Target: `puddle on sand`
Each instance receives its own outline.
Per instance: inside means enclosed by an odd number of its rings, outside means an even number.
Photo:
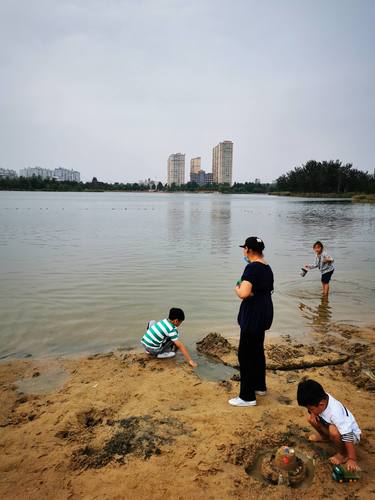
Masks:
[[[278,448],[274,448],[259,453],[256,458],[254,462],[250,467],[246,469],[246,473],[250,476],[265,484],[278,486],[276,484],[267,479],[263,477],[261,469],[263,459],[267,456],[276,453]],[[298,484],[289,486],[293,489],[308,488],[312,484],[313,476],[314,478],[315,467],[313,459],[309,457],[295,448],[294,448],[297,459],[298,457],[304,463],[306,472],[305,478]]]
[[[17,386],[18,391],[27,394],[44,394],[55,391],[61,388],[69,376],[69,373],[61,367],[49,369],[37,376],[34,376],[30,378],[24,378],[17,381],[15,383]]]
[[[202,379],[213,381],[217,381],[228,380],[235,374],[240,373],[235,369],[220,362],[214,360],[203,355],[198,354],[195,358],[198,364],[196,371],[197,375]]]

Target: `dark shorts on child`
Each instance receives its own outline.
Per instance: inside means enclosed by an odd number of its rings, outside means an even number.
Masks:
[[[334,271],[333,269],[332,271],[331,271],[327,273],[322,274],[321,278],[321,282],[325,284],[328,284],[330,282],[332,275]]]
[[[156,356],[163,353],[168,352],[174,351],[175,349],[174,343],[170,338],[166,337],[160,347],[156,349],[151,348],[143,345],[144,349],[150,354],[154,356]]]

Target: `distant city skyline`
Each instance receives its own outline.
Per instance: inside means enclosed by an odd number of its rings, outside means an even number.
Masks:
[[[200,185],[211,184],[225,184],[232,185],[233,167],[233,141],[225,140],[213,148],[211,164],[212,166],[211,172],[207,172],[202,169],[201,160],[201,156],[190,158],[190,172],[188,182],[194,182]],[[185,183],[185,154],[181,153],[169,154],[167,165],[167,183],[170,187],[173,184],[180,186]]]
[[[62,167],[58,167],[54,169],[54,170],[38,166],[34,167],[28,167],[20,169],[18,174],[15,170],[11,169],[5,169],[0,166],[0,178],[13,178],[23,177],[28,178],[35,177],[39,177],[42,179],[54,179],[58,181],[67,181],[80,182],[80,172],[72,169],[67,169]]]
[[[221,0],[204,0],[184,3],[176,0],[105,2],[58,1],[38,2],[3,0],[0,4],[1,62],[0,121],[1,137],[0,166],[18,171],[30,165],[41,165],[47,168],[62,164],[79,171],[84,182],[94,177],[107,182],[136,181],[141,178],[165,179],[165,162],[171,151],[184,151],[188,160],[201,152],[202,170],[210,170],[212,148],[218,138],[231,138],[235,145],[235,166],[232,183],[261,177],[262,182],[270,181],[310,160],[340,160],[364,171],[374,171],[373,132],[375,128],[375,57],[375,2],[370,0],[309,0],[305,2],[238,0],[235,4]]]

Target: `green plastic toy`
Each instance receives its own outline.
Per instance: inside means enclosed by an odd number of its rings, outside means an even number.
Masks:
[[[332,478],[337,482],[342,483],[347,482],[351,483],[352,482],[356,482],[361,478],[360,473],[359,471],[352,471],[354,472],[349,471],[342,465],[332,465]]]

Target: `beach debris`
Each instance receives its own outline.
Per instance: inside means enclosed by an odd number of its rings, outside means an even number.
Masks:
[[[188,434],[193,430],[188,428],[179,420],[173,417],[155,418],[149,415],[131,416],[127,418],[119,420],[114,420],[111,426],[113,433],[110,438],[105,441],[102,446],[93,446],[89,443],[85,446],[75,451],[72,456],[71,465],[73,469],[98,468],[103,467],[113,460],[123,463],[127,455],[131,454],[146,459],[152,456],[161,454],[161,446],[172,443],[176,437],[180,435]]]
[[[230,381],[223,380],[218,382],[218,385],[223,388],[227,391],[229,392],[232,388],[232,385]]]
[[[102,423],[104,414],[106,412],[98,412],[98,411],[94,409],[90,409],[81,412],[77,414],[77,419],[78,421],[83,427],[88,428],[94,427],[97,425]]]
[[[277,401],[281,403],[281,404],[290,405],[292,404],[292,400],[288,397],[283,395],[280,395],[276,397]]]

